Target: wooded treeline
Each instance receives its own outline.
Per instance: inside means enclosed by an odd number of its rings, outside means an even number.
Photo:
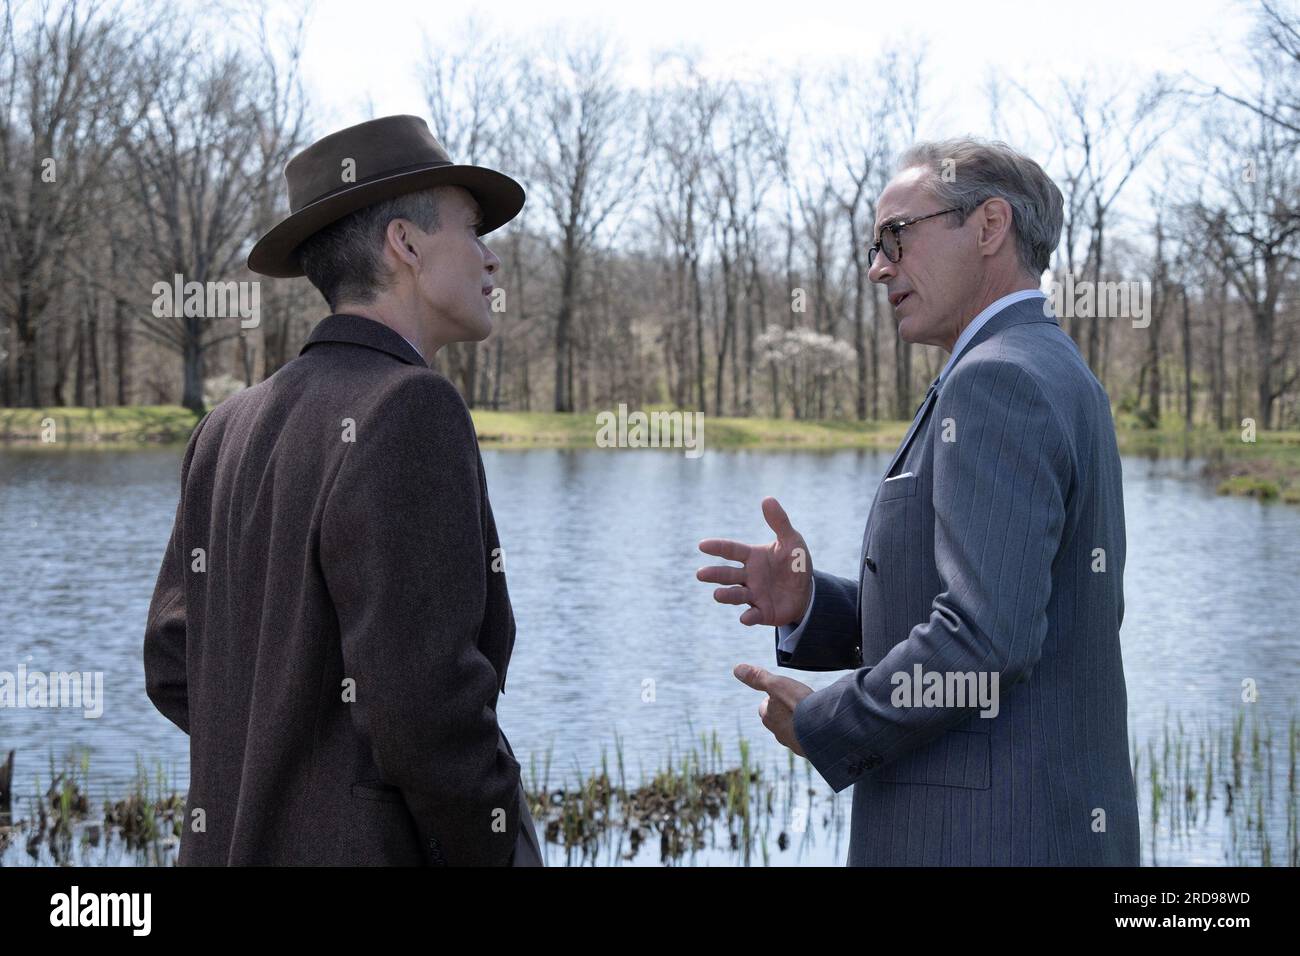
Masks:
[[[715,77],[687,52],[661,55],[649,86],[623,82],[619,49],[605,40],[556,32],[525,49],[472,23],[431,45],[412,71],[421,80],[429,124],[457,161],[493,165],[523,181],[530,195],[523,215],[487,240],[502,260],[506,308],[487,342],[448,347],[435,360],[476,407],[572,411],[666,403],[714,414],[907,419],[945,354],[899,340],[882,290],[866,280],[876,201],[901,150],[917,139],[964,131],[1004,139],[1041,161],[1066,195],[1066,226],[1050,279],[1150,284],[1149,325],[1136,328],[1129,317],[1061,317],[1116,404],[1152,424],[1172,412],[1192,423],[1234,428],[1248,415],[1265,428],[1300,427],[1297,268],[1300,245],[1300,21],[1289,7],[1261,3],[1244,86],[1220,90],[1186,78],[1062,79],[1046,89],[991,71],[985,84],[988,112],[962,130],[937,130],[924,51],[745,79]],[[228,15],[223,40],[173,12],[68,0],[34,3],[0,0],[0,397],[7,407],[179,402],[197,410],[288,363],[326,307],[305,279],[269,280],[243,268],[251,243],[285,213],[284,162],[329,128],[316,121],[300,76],[307,11]],[[187,281],[259,281],[260,325],[242,329],[239,319],[156,315],[154,285],[180,274]]]

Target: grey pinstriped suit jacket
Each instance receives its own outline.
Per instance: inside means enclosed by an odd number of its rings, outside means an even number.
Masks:
[[[810,761],[837,792],[854,785],[849,865],[1138,865],[1139,822],[1128,747],[1126,690],[1120,651],[1125,540],[1121,471],[1108,398],[1075,346],[1037,298],[1010,305],[990,319],[952,365],[939,391],[931,390],[875,494],[863,540],[863,557],[857,581],[814,570],[817,597],[794,652],[777,651],[778,665],[809,670],[854,670],[801,702],[793,715],[796,734]],[[897,673],[912,675],[918,663],[924,673],[997,673],[1000,690],[997,716],[980,717],[978,707],[906,707],[892,703]]]

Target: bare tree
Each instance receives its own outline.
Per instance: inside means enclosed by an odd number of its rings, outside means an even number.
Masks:
[[[648,163],[649,199],[656,224],[668,239],[675,262],[678,314],[685,313],[694,347],[693,367],[694,401],[698,410],[707,410],[705,384],[703,262],[707,201],[706,175],[711,163],[714,138],[729,87],[712,83],[699,72],[698,64],[687,55],[671,54],[661,59],[658,68],[679,71],[680,75],[647,102],[647,137],[651,152]],[[684,347],[688,336],[680,336],[680,344]]]
[[[522,65],[523,85],[535,130],[531,172],[558,234],[554,251],[559,282],[558,301],[555,317],[555,410],[574,411],[575,341],[573,327],[579,300],[579,284],[585,260],[614,213],[629,204],[642,168],[636,158],[642,154],[633,144],[636,132],[633,97],[618,84],[613,49],[604,39],[556,40],[546,48],[559,52],[529,60]]]
[[[264,222],[286,153],[297,147],[298,112],[282,101],[294,95],[292,83],[273,83],[268,79],[267,61],[250,60],[241,49],[210,50],[192,27],[184,33],[156,32],[145,59],[153,67],[136,74],[142,98],[152,91],[150,108],[130,132],[126,147],[131,163],[130,194],[146,227],[133,252],[151,288],[156,282],[171,283],[177,274],[187,282],[225,281],[242,270],[247,248]],[[244,333],[237,321],[216,325],[209,316],[178,309],[161,317],[141,309],[138,321],[140,334],[181,356],[183,373],[182,404],[197,413],[204,411],[205,358],[213,348]],[[272,132],[267,123],[282,126]]]
[[[1128,84],[1115,84],[1105,89],[1087,80],[1062,82],[1059,101],[1045,106],[1023,87],[1018,87],[1048,121],[1065,166],[1064,182],[1067,188],[1065,252],[1068,270],[1074,273],[1074,243],[1086,230],[1086,251],[1082,261],[1085,278],[1097,289],[1106,267],[1107,231],[1116,203],[1134,175],[1178,119],[1173,105],[1172,88],[1159,77],[1133,95]],[[1094,311],[1087,324],[1086,353],[1090,367],[1105,380],[1101,317]]]
[[[1214,191],[1198,198],[1192,206],[1205,237],[1222,260],[1226,280],[1246,304],[1254,336],[1254,374],[1256,390],[1256,413],[1262,428],[1272,428],[1274,402],[1297,383],[1298,372],[1287,373],[1293,323],[1288,325],[1283,339],[1279,343],[1277,324],[1281,305],[1291,289],[1300,248],[1300,165],[1295,148],[1284,145],[1285,131],[1255,110],[1237,117],[1216,117],[1206,122],[1217,148],[1209,157],[1207,172]]]
[[[10,5],[6,4],[0,51],[0,166],[8,172],[0,181],[0,274],[11,278],[0,287],[13,336],[16,365],[16,388],[5,375],[5,402],[34,406],[42,401],[38,340],[50,304],[71,273],[62,266],[95,212],[102,195],[98,174],[110,165],[125,141],[120,132],[140,116],[143,101],[127,89],[133,39],[116,9],[72,0],[57,9],[43,3],[22,35],[15,31]]]

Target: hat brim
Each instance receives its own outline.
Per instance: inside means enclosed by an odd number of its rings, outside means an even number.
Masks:
[[[521,185],[510,177],[489,168],[471,165],[443,164],[401,173],[363,183],[316,200],[285,218],[257,241],[247,259],[248,268],[253,272],[272,277],[298,277],[304,274],[298,263],[297,250],[303,241],[330,224],[357,210],[399,195],[443,185],[461,186],[470,192],[480,207],[483,222],[476,231],[482,237],[513,219],[524,206],[525,193]]]

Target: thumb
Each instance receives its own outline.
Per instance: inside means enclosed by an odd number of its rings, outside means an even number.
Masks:
[[[774,676],[763,668],[755,665],[743,664],[737,664],[733,671],[734,676],[743,683],[756,690],[767,692]]]
[[[776,498],[770,496],[763,499],[762,506],[764,517],[769,526],[776,534],[779,541],[785,541],[793,537],[796,533],[786,513]]]

